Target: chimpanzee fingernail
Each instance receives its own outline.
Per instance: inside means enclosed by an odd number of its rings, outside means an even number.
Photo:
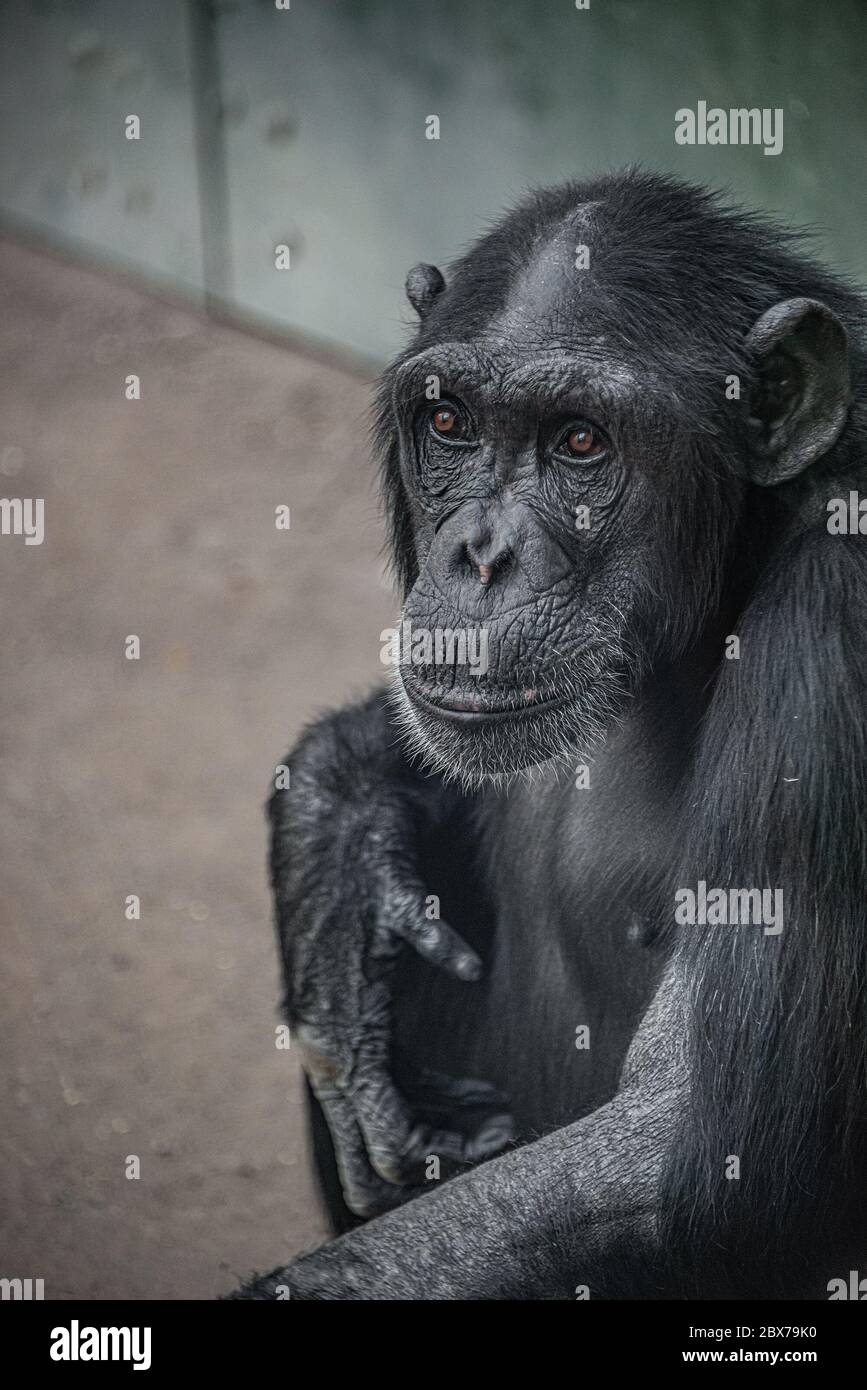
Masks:
[[[482,970],[482,965],[480,960],[476,957],[468,953],[458,956],[455,962],[455,969],[460,978],[465,980],[472,981],[476,980],[481,976]]]

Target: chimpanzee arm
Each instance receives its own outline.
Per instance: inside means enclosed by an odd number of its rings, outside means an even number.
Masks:
[[[235,1297],[269,1299],[288,1286],[291,1298],[309,1300],[438,1300],[574,1298],[583,1285],[594,1296],[659,1292],[664,1277],[656,1230],[656,1191],[683,1102],[684,1084],[677,1049],[676,990],[670,975],[659,991],[630,1050],[620,1091],[610,1103],[582,1120],[521,1149],[491,1161],[253,1284]]]
[[[511,1122],[491,1088],[450,1077],[442,1105],[446,1112],[460,1105],[465,1091],[478,1103],[480,1093],[493,1104],[470,1137],[421,1124],[390,1078],[393,973],[397,954],[407,943],[427,961],[468,982],[479,977],[482,961],[446,922],[428,920],[425,911],[427,888],[418,875],[420,845],[450,816],[463,812],[465,798],[409,765],[400,745],[382,693],[320,720],[306,732],[288,758],[291,787],[274,792],[269,809],[272,828],[271,868],[286,990],[287,1013],[306,1071],[329,1124],[346,1202],[357,1215],[368,1216],[397,1204],[409,1193],[401,1185],[420,1181],[425,1156],[432,1151],[455,1163],[476,1162],[500,1150],[513,1134]]]

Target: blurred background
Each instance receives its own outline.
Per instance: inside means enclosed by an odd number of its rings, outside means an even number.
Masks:
[[[295,1054],[276,1049],[279,985],[266,880],[263,805],[273,771],[305,720],[380,679],[379,634],[397,608],[385,569],[365,423],[375,369],[407,336],[403,276],[415,261],[447,262],[528,187],[633,162],[726,188],[741,202],[815,229],[818,251],[859,280],[867,280],[865,0],[589,0],[335,0],[52,0],[0,0],[0,493],[45,500],[45,542],[0,535],[0,699],[3,1004],[0,1019],[0,1278],[44,1278],[46,1297],[212,1297],[324,1237],[307,1167]],[[784,150],[675,144],[675,110],[708,105],[783,109]],[[129,635],[141,638],[140,660],[124,657]],[[274,526],[280,506],[291,507],[290,530]],[[141,399],[127,399],[128,376],[139,377]],[[140,918],[126,918],[128,896],[140,897]]]

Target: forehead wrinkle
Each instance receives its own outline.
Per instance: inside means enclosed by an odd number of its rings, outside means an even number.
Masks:
[[[631,396],[645,386],[647,377],[637,375],[628,364],[603,348],[594,352],[572,347],[566,350],[562,349],[532,354],[527,361],[516,360],[509,374],[510,382],[516,389],[532,392],[546,391],[557,395],[572,391],[595,390],[615,396]]]
[[[441,387],[466,383],[478,388],[479,384],[501,380],[502,369],[498,367],[490,353],[482,346],[472,342],[455,342],[435,345],[424,349],[400,365],[395,373],[393,395],[395,404],[412,399],[425,391],[427,377],[434,375],[440,379]]]
[[[505,389],[510,405],[515,409],[523,408],[538,415],[581,411],[630,414],[653,388],[645,374],[639,374],[617,357],[601,351],[589,360],[585,352],[573,350],[567,352],[543,353],[513,365],[505,378]]]
[[[647,397],[668,398],[671,389],[646,371],[635,370],[600,339],[588,340],[579,347],[548,347],[537,351],[487,335],[476,340],[430,346],[400,366],[395,380],[394,405],[409,403],[424,393],[427,376],[438,375],[443,396],[451,391],[517,412],[523,409],[537,413],[579,407],[626,411]]]

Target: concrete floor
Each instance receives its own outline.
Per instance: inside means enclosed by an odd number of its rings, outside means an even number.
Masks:
[[[45,498],[46,536],[41,547],[0,536],[2,627],[0,702],[2,917],[0,1277],[44,1278],[46,1298],[211,1298],[324,1237],[308,1171],[296,1059],[274,1045],[279,983],[266,879],[263,805],[272,771],[305,719],[380,679],[378,634],[394,615],[394,600],[381,575],[381,536],[365,430],[369,385],[346,372],[216,325],[110,278],[10,243],[0,243],[0,496]],[[274,508],[291,505],[291,531],[275,530]],[[125,400],[124,378],[141,376],[142,400]],[[141,921],[125,920],[128,894],[141,897]],[[128,634],[141,637],[141,660],[124,659]],[[130,1154],[141,1158],[141,1179],[124,1176]]]

